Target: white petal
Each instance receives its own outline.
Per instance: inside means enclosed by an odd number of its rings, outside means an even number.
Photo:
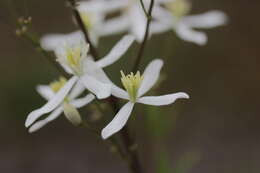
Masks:
[[[77,82],[73,88],[72,89],[68,96],[68,98],[72,100],[72,99],[76,98],[82,94],[84,92],[85,88],[83,84],[79,81],[77,81]]]
[[[29,132],[32,133],[38,130],[50,122],[54,120],[59,117],[59,114],[60,116],[63,110],[62,107],[60,107],[58,108],[51,113],[48,117],[42,120],[40,120],[35,123],[29,128]]]
[[[66,102],[63,105],[64,114],[67,119],[74,125],[76,126],[80,125],[82,121],[81,116],[76,108],[72,105]]]
[[[111,85],[106,83],[101,82],[96,79],[93,77],[86,74],[84,75],[80,78],[80,80],[85,87],[91,92],[96,95],[98,99],[103,99],[109,97],[111,94]]]
[[[112,84],[112,95],[116,97],[124,99],[129,100],[129,96],[127,92],[124,90],[118,87],[114,84]]]
[[[150,63],[146,68],[143,74],[143,76],[144,78],[138,91],[138,96],[142,96],[144,94],[154,86],[154,85],[157,81],[160,75],[160,72],[163,65],[163,61],[160,59],[156,59],[151,62]]]
[[[76,76],[74,76],[65,84],[63,88],[62,88],[56,93],[54,97],[53,97],[42,107],[36,110],[35,110],[29,114],[26,120],[25,125],[27,127],[29,126],[42,115],[48,113],[52,111],[62,103],[64,99],[68,94],[71,89],[78,79]]]
[[[105,139],[106,139],[120,130],[124,127],[127,121],[128,120],[133,109],[134,103],[130,102],[129,102],[123,106],[115,116],[111,122],[102,130],[102,138]]]
[[[136,5],[135,5],[130,9],[129,10],[128,16],[131,21],[131,26],[130,30],[131,32],[135,37],[138,42],[141,42],[143,40],[146,28],[146,24],[147,20],[145,15],[141,7],[139,6],[140,4]]]
[[[44,98],[47,100],[49,100],[54,97],[55,94],[52,90],[48,85],[38,85],[36,88],[37,92]]]
[[[192,28],[187,25],[186,25],[183,23],[179,22],[176,27],[175,30],[176,34],[182,39],[185,41],[191,42],[195,43],[199,45],[205,45],[207,41],[207,37],[205,33],[196,31],[192,29]]]
[[[104,36],[108,35],[121,33],[128,30],[129,24],[129,20],[128,16],[124,15],[118,17],[114,17],[114,18],[108,20],[102,24],[102,27],[100,27],[100,35]]]
[[[112,48],[112,49],[105,57],[98,61],[97,62],[100,67],[104,67],[108,66],[112,64],[120,58],[121,58],[124,53],[126,52],[133,42],[134,41],[134,37],[129,35],[125,36]]]
[[[65,41],[74,41],[74,42],[81,39],[83,37],[83,33],[81,31],[78,31],[67,34],[48,34],[43,36],[40,41],[41,47],[46,50],[51,51],[55,50],[56,49],[63,44],[64,44]]]
[[[95,62],[91,59],[90,58],[86,58],[84,62],[84,74],[87,74],[104,83],[111,83],[110,79],[108,77],[101,67],[96,63],[98,62]]]
[[[184,98],[187,99],[190,97],[185,93],[181,92],[179,93],[171,94],[160,96],[147,96],[139,98],[137,102],[139,103],[143,103],[144,104],[157,106],[168,105],[173,103],[178,99]]]
[[[85,97],[77,99],[71,101],[70,104],[71,104],[77,108],[80,108],[88,104],[95,99],[95,96],[93,94],[89,94],[85,96]]]
[[[96,0],[94,1],[83,1],[79,3],[78,10],[83,11],[92,12],[103,13],[107,13],[112,12],[121,8],[125,7],[127,1],[125,0],[119,0],[121,1],[115,0],[109,0],[111,1],[103,0]]]
[[[194,28],[211,28],[223,25],[227,22],[228,18],[226,14],[221,11],[215,10],[214,10],[198,15],[194,15],[185,17],[182,19],[184,23],[185,23],[190,26]]]

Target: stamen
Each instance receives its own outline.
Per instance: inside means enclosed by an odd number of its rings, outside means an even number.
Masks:
[[[126,75],[122,72],[124,71],[120,71],[121,75],[122,75],[121,80],[122,83],[124,87],[128,93],[129,97],[130,97],[130,101],[135,102],[137,98],[138,90],[140,86],[143,79],[143,76],[141,76],[139,70],[134,76],[134,74],[132,71],[130,74]]]
[[[54,92],[56,93],[57,92],[65,85],[67,81],[66,78],[62,77],[60,77],[59,80],[53,82],[49,84],[49,85],[53,91]]]

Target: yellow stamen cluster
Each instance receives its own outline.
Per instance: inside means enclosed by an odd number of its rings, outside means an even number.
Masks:
[[[128,93],[131,102],[135,102],[137,98],[138,90],[140,86],[143,79],[143,76],[141,76],[139,70],[135,75],[132,71],[130,74],[126,75],[122,72],[124,71],[120,71],[122,76],[121,79],[121,81],[124,87]]]
[[[190,12],[191,8],[191,2],[188,0],[175,0],[175,1],[167,3],[166,8],[168,8],[177,19],[179,19],[184,16],[188,14]]]
[[[91,16],[89,13],[85,12],[80,12],[80,15],[84,24],[86,28],[90,29],[92,27],[92,23]]]
[[[67,81],[64,77],[60,77],[59,80],[53,82],[49,84],[49,85],[53,91],[54,92],[56,93],[57,92],[65,85]]]

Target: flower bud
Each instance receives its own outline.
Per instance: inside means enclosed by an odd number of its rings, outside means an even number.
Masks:
[[[80,115],[77,109],[72,105],[67,102],[66,101],[63,105],[64,112],[65,116],[73,125],[77,126],[81,124],[82,120]]]

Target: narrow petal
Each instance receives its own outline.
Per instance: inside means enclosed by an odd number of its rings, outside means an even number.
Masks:
[[[128,30],[129,24],[129,18],[125,15],[121,15],[123,16],[115,17],[106,21],[102,24],[102,27],[100,27],[100,35],[103,36],[114,34],[116,34],[124,32]]]
[[[126,52],[133,42],[134,41],[134,37],[129,35],[125,36],[112,48],[112,49],[105,57],[98,61],[97,62],[100,67],[104,67],[108,66],[112,64],[120,58]]]
[[[111,83],[110,79],[108,77],[102,68],[102,67],[99,66],[97,62],[93,62],[95,61],[89,58],[86,58],[84,61],[84,74],[88,74],[88,75],[93,77],[98,80],[104,83]]]
[[[76,98],[82,94],[84,92],[85,88],[83,84],[79,81],[77,81],[77,82],[73,88],[72,89],[68,96],[68,98],[72,100],[72,99]]]
[[[130,102],[129,102],[123,106],[115,116],[113,120],[103,129],[101,134],[103,139],[107,139],[108,138],[120,130],[124,127],[127,121],[128,120],[133,109],[134,103]]]
[[[109,97],[111,94],[111,85],[106,83],[101,82],[96,79],[93,77],[86,74],[87,75],[82,76],[80,79],[80,80],[85,87],[91,92],[96,95],[98,99],[103,99]]]
[[[80,108],[88,104],[94,100],[95,98],[95,96],[93,94],[89,94],[85,96],[85,97],[77,99],[71,101],[70,104],[71,104],[77,108]]]
[[[129,100],[129,96],[127,92],[124,90],[120,88],[113,84],[112,85],[112,95],[116,97],[124,99]]]
[[[76,76],[74,76],[65,84],[63,88],[61,88],[57,94],[53,97],[42,107],[36,110],[35,110],[29,114],[26,120],[25,125],[27,127],[29,126],[42,115],[48,113],[52,111],[61,104],[78,79]]]
[[[224,12],[216,10],[213,10],[199,15],[195,15],[189,16],[183,18],[183,22],[190,26],[194,28],[203,28],[207,29],[212,28],[223,25],[227,22],[228,18],[226,14]]]
[[[63,111],[62,107],[60,107],[58,108],[51,113],[48,117],[42,120],[40,120],[33,124],[29,129],[29,133],[32,133],[40,129],[47,124],[52,121],[59,117]]]
[[[52,90],[48,85],[38,85],[36,88],[37,91],[44,99],[49,100],[55,96],[55,94]]]
[[[141,42],[143,40],[145,32],[146,26],[146,22],[147,20],[145,15],[141,7],[140,8],[140,4],[138,4],[134,6],[129,10],[128,16],[131,21],[131,26],[130,30],[131,32],[135,37],[138,42]]]
[[[121,1],[115,0],[109,0],[111,1],[103,0],[96,0],[94,1],[81,1],[78,6],[77,9],[81,11],[93,12],[100,13],[108,13],[113,12],[122,8],[126,6],[127,2],[126,0],[119,0]]]
[[[146,68],[143,74],[144,79],[143,80],[140,87],[138,92],[138,96],[142,96],[144,94],[149,90],[152,88],[159,78],[161,69],[163,65],[163,61],[160,59],[156,59],[151,62],[150,63]]]
[[[205,45],[207,41],[207,37],[205,33],[196,31],[192,29],[192,28],[187,25],[184,25],[186,24],[180,22],[175,28],[175,31],[179,37],[185,41],[192,42],[199,45]]]
[[[168,105],[173,103],[178,99],[184,98],[187,99],[190,97],[185,93],[181,92],[178,93],[171,94],[160,96],[147,96],[139,98],[137,102],[139,103],[143,103],[144,104],[157,106]]]
[[[41,38],[40,43],[42,48],[49,51],[53,51],[58,48],[62,43],[63,45],[65,41],[70,41],[74,40],[75,41],[79,40],[83,37],[83,33],[81,31],[77,31],[67,34],[49,34],[45,35]]]

